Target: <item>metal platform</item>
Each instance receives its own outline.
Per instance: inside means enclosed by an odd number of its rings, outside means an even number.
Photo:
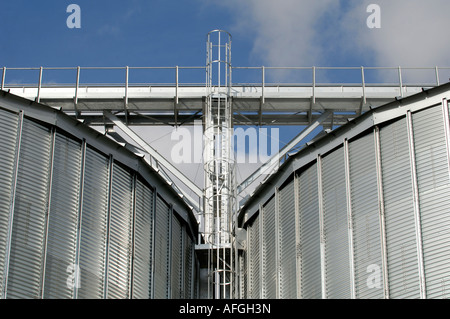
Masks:
[[[293,86],[257,87],[233,86],[232,91],[234,119],[236,125],[307,125],[326,110],[334,111],[334,116],[329,120],[328,125],[340,125],[345,123],[348,119],[360,114],[371,107],[375,107],[388,103],[397,97],[413,95],[421,91],[423,87],[398,87],[392,86],[368,87],[364,88],[355,86],[332,86],[314,87]],[[75,88],[53,87],[34,88],[29,87],[9,88],[11,93],[32,100],[36,100],[38,96],[41,103],[60,108],[67,113],[76,116],[91,125],[104,124],[104,119],[102,113],[105,109],[115,112],[119,112],[118,116],[124,117],[127,110],[126,121],[127,125],[171,125],[192,124],[202,116],[205,104],[206,88],[201,86],[176,88],[177,87],[134,87],[128,88],[127,105],[124,87],[100,87],[93,86],[79,88],[76,95]]]
[[[230,94],[233,101],[233,119],[235,125],[309,125],[325,111],[333,111],[332,115],[323,124],[325,128],[343,124],[371,108],[377,107],[387,103],[398,97],[406,97],[440,84],[450,71],[448,67],[419,68],[331,67],[294,67],[290,68],[268,67],[233,67],[233,82]],[[199,82],[199,77],[204,79],[205,67],[123,67],[3,68],[1,88],[19,96],[55,107],[60,108],[68,114],[83,120],[90,125],[105,125],[104,110],[111,111],[128,125],[188,125],[201,118],[204,113],[205,101],[207,94],[206,82]],[[304,72],[310,80],[303,83],[269,82],[268,71]],[[339,76],[342,72],[353,73],[352,77],[347,78],[345,83],[340,83],[329,80],[319,81],[319,74],[326,71],[331,76],[334,72]],[[426,81],[419,83],[406,80],[408,73],[427,71]],[[148,79],[144,76],[145,83],[130,82],[130,76],[142,71],[148,72]],[[386,72],[386,78],[382,82],[366,80],[374,72]],[[17,83],[13,80],[15,73],[32,75],[23,77],[32,84]],[[112,76],[105,81],[104,76],[114,71],[117,76]],[[165,74],[155,78],[153,73],[163,72]],[[58,75],[73,72],[67,78]],[[195,75],[183,75],[187,72],[194,72]]]

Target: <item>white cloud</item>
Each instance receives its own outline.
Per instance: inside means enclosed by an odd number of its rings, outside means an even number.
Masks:
[[[381,16],[382,24],[380,29],[369,29],[364,28],[355,33],[362,49],[375,51],[375,62],[386,65],[421,66],[430,66],[449,63],[450,59],[447,50],[450,49],[448,40],[446,38],[448,27],[448,13],[450,9],[450,2],[446,0],[433,0],[429,1],[413,0],[398,0],[394,1],[378,0],[381,10]],[[361,10],[361,6],[356,6],[350,17],[356,15],[357,10]],[[371,2],[366,1],[365,5]]]
[[[375,1],[381,7],[381,29],[373,29],[357,27],[364,23],[361,19],[361,13],[372,1],[359,2],[355,0],[352,4],[353,8],[346,16],[343,22],[343,28],[347,33],[347,37],[353,37],[355,47],[358,53],[372,56],[374,66],[402,66],[403,68],[418,67],[450,66],[449,43],[447,39],[448,21],[448,13],[450,9],[450,2],[445,0],[433,0],[429,1],[413,0],[399,0],[393,1],[381,0]],[[405,80],[418,81],[434,81],[434,74],[432,70],[425,71],[405,71]],[[352,24],[355,19],[356,23]]]
[[[322,0],[318,1],[306,0],[257,0],[241,1],[233,0],[224,5],[235,15],[235,22],[230,31],[241,36],[245,35],[253,44],[251,55],[256,63],[268,66],[358,66],[421,67],[450,66],[449,43],[447,39],[448,19],[450,4],[449,0],[433,0],[429,1],[417,0],[353,0],[345,1]],[[368,29],[366,21],[370,14],[366,11],[368,4],[378,4],[381,9],[381,29]],[[411,78],[432,79],[434,75],[433,71],[417,72],[404,73]]]
[[[242,1],[234,0],[222,4],[235,14],[235,23],[230,31],[246,38],[253,43],[250,60],[256,63],[269,66],[311,66],[321,62],[325,52],[320,42],[321,24],[340,3],[332,0],[315,1],[311,0],[302,1],[294,0],[281,0],[277,1],[267,0],[256,0]]]

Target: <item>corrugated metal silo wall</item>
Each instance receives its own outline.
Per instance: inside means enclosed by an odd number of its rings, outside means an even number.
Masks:
[[[278,236],[278,242],[284,245],[278,245],[278,258],[284,262],[280,264],[278,272],[277,270],[279,286],[279,298],[291,299],[296,297],[296,287],[295,280],[291,280],[296,276],[296,244],[296,234],[295,223],[291,222],[295,219],[295,211],[294,207],[295,202],[294,181],[292,181],[278,193],[278,216],[279,224],[277,228],[279,232],[275,234]]]
[[[152,181],[116,160],[113,155],[106,155],[90,145],[83,139],[76,138],[56,126],[40,122],[8,104],[7,109],[0,108],[0,138],[2,145],[0,156],[0,294],[4,298],[195,298],[196,258],[194,250],[195,238],[184,220],[156,189],[151,186]]]
[[[252,211],[244,225],[247,230],[246,252],[242,254],[245,271],[241,271],[243,296],[253,298],[448,298],[450,281],[450,126],[447,101],[440,104],[405,110],[403,116],[397,116],[353,136],[343,138],[341,144],[323,154],[317,153],[315,159],[291,174],[282,175],[285,180],[278,180],[271,189],[267,187],[257,198],[265,198],[262,202],[252,204]]]
[[[243,274],[249,279],[246,280],[248,292],[246,294],[248,298],[261,298],[261,249],[260,244],[261,240],[260,229],[260,219],[259,214],[248,227],[247,230],[247,247],[248,247],[246,256],[247,260],[246,267],[247,265],[247,272]]]

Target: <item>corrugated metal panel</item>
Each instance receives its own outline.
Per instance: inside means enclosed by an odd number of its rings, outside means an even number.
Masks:
[[[129,298],[131,269],[132,239],[133,201],[133,179],[131,174],[120,166],[114,163],[112,183],[111,212],[109,228],[109,235],[107,285],[107,298],[113,298],[122,299]]]
[[[182,282],[183,254],[182,243],[183,245],[182,232],[182,227],[180,222],[176,216],[172,214],[172,231],[171,254],[172,257],[171,262],[171,298],[176,299],[183,298]]]
[[[135,234],[134,253],[135,257],[134,261],[133,278],[133,298],[144,299],[149,299],[151,296],[151,284],[152,250],[153,207],[153,191],[138,179],[136,183],[136,188],[135,225]]]
[[[249,298],[257,299],[261,297],[261,289],[260,285],[261,279],[261,263],[260,240],[260,215],[258,215],[247,229],[249,242],[248,247],[248,255],[247,253],[248,261],[248,286],[249,290],[248,294]]]
[[[192,295],[193,287],[193,264],[194,244],[190,236],[185,232],[184,252],[184,274],[185,272],[184,279],[184,294],[183,298],[188,299],[193,298],[193,293]]]
[[[6,111],[0,110],[0,139],[2,142],[2,150],[0,153],[0,296],[3,296],[3,290],[4,272],[6,253],[6,248],[10,210],[10,206],[12,194],[12,187],[17,146],[18,124],[19,116],[15,114]]]
[[[240,282],[240,298],[243,299],[247,299],[248,297],[247,291],[248,287],[248,278],[247,263],[246,254],[247,256],[247,251],[241,251],[239,254]]]
[[[279,245],[280,267],[280,298],[289,299],[297,298],[296,275],[297,277],[296,264],[296,237],[295,224],[295,202],[294,183],[293,179],[290,183],[280,190],[279,195],[279,233],[278,231],[280,247]]]
[[[369,134],[349,143],[349,155],[351,200],[354,257],[356,298],[367,299],[375,299],[384,297],[383,284],[381,238],[380,218],[378,202],[376,161],[374,137],[373,134]],[[380,271],[376,273],[369,272],[372,268]]]
[[[162,299],[169,298],[168,294],[169,292],[169,253],[170,231],[169,233],[170,220],[169,207],[159,196],[156,203],[155,238],[155,259],[154,266],[155,264],[154,285],[154,299]]]
[[[413,125],[419,197],[422,236],[427,298],[450,298],[449,284],[450,274],[449,268],[450,252],[450,215],[447,210],[450,205],[450,185],[443,117],[441,106],[436,106],[413,114]]]
[[[322,297],[321,286],[321,271],[320,248],[320,224],[318,200],[317,163],[302,172],[298,179],[299,200],[300,238],[300,244],[299,249],[301,269],[301,297],[305,299],[318,299]]]
[[[50,209],[48,228],[47,250],[44,287],[44,298],[73,298],[73,295],[75,282],[67,283],[67,279],[71,274],[67,272],[68,267],[75,265],[77,233],[78,223],[79,197],[82,154],[81,143],[57,133],[55,142]]]
[[[380,129],[381,158],[383,191],[385,218],[389,292],[390,298],[420,298],[418,261],[415,228],[411,172],[407,130],[405,117],[402,119]]]
[[[263,294],[262,298],[267,299],[271,299],[276,298],[277,280],[277,275],[278,271],[276,263],[276,245],[275,222],[275,196],[263,207],[262,223],[263,229],[262,235],[263,245],[262,257],[263,259],[262,263],[263,289]]]
[[[349,255],[348,227],[347,216],[347,208],[345,178],[345,168],[343,148],[340,148],[323,158],[322,165],[324,224],[325,247],[326,293],[327,298],[350,298],[351,291],[350,286]]]
[[[199,292],[199,276],[200,278],[199,271],[200,267],[199,265],[199,261],[197,258],[194,258],[194,267],[193,288],[193,297],[194,299],[199,297],[200,293]],[[195,257],[195,253],[194,256]]]
[[[85,170],[85,174],[83,192],[83,204],[81,220],[81,230],[79,266],[80,268],[80,287],[78,290],[78,298],[82,298],[95,299],[104,297],[105,258],[106,248],[107,224],[109,189],[109,159],[101,154],[88,147],[86,151]]]
[[[52,142],[52,136],[49,129],[25,119],[23,125],[23,129],[20,154],[13,223],[11,252],[7,288],[7,298],[40,298],[40,293],[42,278],[42,271],[44,247],[44,237],[48,198],[49,182],[50,157]]]

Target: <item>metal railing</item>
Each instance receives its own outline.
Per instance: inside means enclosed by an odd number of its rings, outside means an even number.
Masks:
[[[314,100],[316,88],[323,86],[354,86],[362,88],[364,98],[366,87],[387,86],[399,87],[403,94],[402,88],[410,86],[421,87],[432,87],[448,81],[450,77],[450,67],[357,67],[273,67],[260,66],[256,67],[233,67],[233,87],[256,87],[261,88],[264,103],[264,88],[277,86],[281,87],[296,86],[312,87]],[[79,89],[85,87],[123,87],[125,91],[125,99],[127,100],[129,87],[155,86],[175,88],[175,96],[178,101],[178,91],[179,87],[206,86],[206,66],[200,66],[184,67],[180,66],[164,67],[78,67],[32,67],[28,68],[14,67],[2,67],[1,89],[12,88],[37,88],[37,100],[39,100],[41,88],[62,87],[75,88],[75,102],[77,98]],[[45,82],[44,75],[56,72],[61,74],[70,71],[74,74],[64,76],[62,81],[51,78]],[[102,82],[96,81],[110,71],[120,72]],[[13,77],[8,83],[6,75],[12,72],[19,73],[19,81]],[[193,71],[197,74],[180,76],[181,72]],[[130,81],[131,75],[139,79],[146,78],[142,81]],[[146,71],[146,75],[136,76],[138,72]],[[94,70],[95,74],[84,75]],[[29,72],[34,72],[33,77],[29,77]],[[369,73],[374,73],[370,79],[368,77]],[[154,78],[156,81],[147,81]],[[415,71],[416,75],[411,76]],[[27,79],[31,83],[26,83]]]

